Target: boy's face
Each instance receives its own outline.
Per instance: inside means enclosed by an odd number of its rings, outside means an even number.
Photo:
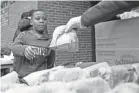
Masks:
[[[43,33],[45,30],[46,28],[47,30],[47,19],[44,12],[42,11],[38,11],[34,12],[34,13],[32,17],[31,24],[33,25],[33,29],[39,32],[39,33]]]

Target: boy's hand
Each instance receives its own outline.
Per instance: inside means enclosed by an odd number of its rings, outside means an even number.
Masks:
[[[34,58],[35,56],[35,54],[33,50],[33,46],[27,46],[25,49],[25,50],[24,54],[26,58],[30,60]]]

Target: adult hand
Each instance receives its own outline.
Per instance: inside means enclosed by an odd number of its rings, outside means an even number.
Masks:
[[[33,49],[34,48],[36,47],[31,46],[27,46],[25,49],[25,50],[24,54],[26,58],[30,60],[34,58],[35,57],[35,53]]]
[[[77,16],[79,17],[74,17],[69,20],[66,27],[65,32],[67,33],[71,31],[72,31],[72,29],[76,30],[83,29],[86,27],[82,25],[81,22],[81,16]]]

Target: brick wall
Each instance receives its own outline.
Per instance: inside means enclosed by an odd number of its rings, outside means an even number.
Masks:
[[[34,2],[30,1],[15,1],[13,4],[9,5],[9,11],[8,9],[9,13],[8,14],[9,18],[8,16],[9,21],[8,25],[1,28],[1,42],[2,46],[8,45],[12,43],[12,40],[15,32],[17,28],[18,22],[20,18],[22,13],[28,11],[32,9],[36,9],[37,7],[37,2],[33,1]]]
[[[2,27],[1,36],[2,45],[7,45],[12,43],[12,39],[17,27],[18,22],[22,13],[29,10],[39,8],[44,9],[48,16],[48,28],[49,34],[52,34],[55,28],[56,27],[61,25],[65,25],[68,21],[70,18],[81,15],[83,12],[87,10],[90,6],[90,2],[86,1],[82,2],[84,1],[37,1],[39,2],[33,1],[17,1],[10,5],[9,8],[9,25],[4,27]],[[61,64],[64,62],[81,62],[79,61],[87,62],[91,62],[92,60],[92,36],[91,29],[88,29],[84,31],[80,31],[76,34],[78,34],[79,42],[79,51],[74,53],[64,52],[57,52],[56,55],[56,62],[57,62]]]
[[[83,12],[87,10],[90,6],[90,2],[84,1],[85,2],[81,1],[41,1],[39,2],[38,3],[38,8],[43,9],[44,9],[48,16],[48,30],[49,34],[52,34],[55,28],[56,27],[61,25],[65,25],[68,21],[70,18],[81,15]],[[64,62],[92,62],[92,42],[91,29],[88,29],[84,31],[80,31],[76,34],[78,34],[79,42],[79,52],[72,53],[66,52],[57,52],[56,55],[56,62],[60,63],[61,65]]]

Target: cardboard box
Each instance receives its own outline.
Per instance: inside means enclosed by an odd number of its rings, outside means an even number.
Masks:
[[[96,49],[96,62],[107,62],[111,65],[117,65],[128,64],[139,63],[139,48],[126,48],[128,49],[124,48],[114,48],[116,49],[112,48],[110,49]]]
[[[126,48],[124,47],[129,48],[138,48],[139,46],[139,41],[138,43],[139,37],[139,16],[138,18],[134,18],[130,19],[120,20],[105,22],[98,24],[95,26],[96,43],[96,47],[99,48]]]
[[[134,37],[136,38],[116,38],[102,39],[96,39],[96,48],[139,48],[139,36],[138,38]]]
[[[95,26],[96,42],[96,62],[107,62],[111,65],[128,64],[135,63],[139,63],[139,17],[136,18],[121,20],[112,21],[100,23]]]

